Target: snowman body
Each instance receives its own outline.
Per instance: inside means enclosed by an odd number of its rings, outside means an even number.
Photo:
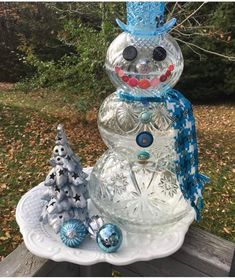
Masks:
[[[101,136],[108,149],[98,161],[92,171],[88,188],[92,200],[101,213],[130,232],[164,232],[188,214],[196,201],[198,192],[193,184],[198,178],[197,168],[191,168],[191,161],[197,157],[195,144],[190,144],[189,138],[195,138],[194,120],[190,103],[183,96],[172,89],[178,80],[183,70],[183,59],[181,51],[176,41],[166,32],[154,35],[148,32],[136,35],[129,32],[123,32],[112,42],[108,49],[105,64],[110,79],[118,89],[106,98],[100,108],[98,118],[98,125]],[[132,6],[143,11],[144,5],[160,5],[153,2],[143,4],[137,2],[129,6],[130,14]]]
[[[189,207],[188,202],[183,198],[176,175],[174,162],[176,157],[174,146],[175,142],[175,132],[171,127],[174,120],[168,112],[164,102],[165,89],[165,85],[174,85],[178,79],[183,69],[183,61],[181,52],[176,42],[167,34],[156,37],[139,38],[124,32],[110,45],[107,53],[106,68],[112,82],[118,87],[117,91],[107,97],[101,106],[98,117],[98,125],[102,138],[109,149],[98,161],[91,175],[89,190],[92,200],[101,212],[130,231],[139,231],[162,230],[182,218],[188,213]],[[166,51],[166,58],[156,62],[153,57],[156,47],[160,47]],[[143,96],[160,99],[158,102],[145,102],[139,99]],[[129,100],[123,99],[119,92],[133,96],[138,99]],[[169,67],[173,68],[166,80],[161,82],[160,77],[169,71]],[[128,58],[128,47],[130,52]]]

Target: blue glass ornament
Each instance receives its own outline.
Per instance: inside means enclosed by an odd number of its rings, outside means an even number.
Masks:
[[[101,249],[102,250],[107,253],[111,253],[117,251],[119,248],[121,244],[123,239],[122,232],[119,227],[113,224],[109,223],[107,223],[101,227],[97,234],[96,239],[98,245]]]
[[[80,220],[76,219],[72,219],[67,221],[65,221],[60,230],[60,235],[61,239],[65,245],[72,248],[76,248],[79,247],[82,242],[86,237],[88,233],[88,232],[84,224]]]
[[[147,147],[151,145],[153,142],[153,137],[151,133],[149,132],[146,131],[139,133],[136,138],[136,142],[139,146],[143,147]]]

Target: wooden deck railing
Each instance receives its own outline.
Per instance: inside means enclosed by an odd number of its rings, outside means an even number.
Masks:
[[[234,256],[235,244],[197,228],[191,227],[186,236],[185,242],[181,249],[169,257],[145,262],[140,262],[125,266],[115,266],[105,263],[101,263],[90,266],[81,266],[66,262],[56,262],[38,257],[33,255],[28,251],[23,243],[0,263],[0,276],[10,276],[14,277],[23,276],[31,276],[36,277],[41,276],[50,277],[54,276],[59,277],[63,276],[66,277],[87,277],[112,276],[113,270],[120,272],[122,276],[161,276],[182,277],[186,276],[193,277],[197,276],[200,277],[209,276],[216,277],[221,276],[226,277],[231,276],[235,276],[235,260]]]

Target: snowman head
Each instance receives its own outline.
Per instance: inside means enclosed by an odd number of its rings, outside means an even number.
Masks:
[[[175,40],[166,31],[170,29],[175,23],[175,18],[163,25],[164,4],[161,2],[128,2],[127,7],[128,26],[117,20],[117,24],[125,31],[115,39],[108,48],[105,65],[110,78],[114,85],[129,93],[137,95],[154,95],[158,92],[160,93],[166,85],[173,87],[179,79],[183,69],[183,57],[180,48]]]

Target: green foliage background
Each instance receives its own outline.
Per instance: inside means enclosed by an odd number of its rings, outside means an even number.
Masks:
[[[100,2],[60,3],[0,3],[0,21],[2,25],[0,52],[0,81],[18,81],[18,88],[26,91],[41,88],[46,88],[68,91],[79,96],[76,106],[80,110],[86,110],[90,107],[97,104],[114,89],[106,74],[103,66],[108,45],[121,31],[116,25],[115,18],[119,18],[125,21],[125,2],[107,3]],[[200,55],[193,52],[191,48],[184,43],[179,42],[185,58],[185,68],[180,81],[177,85],[178,89],[183,91],[186,96],[193,101],[213,102],[219,99],[233,98],[235,94],[234,62],[224,58],[203,52],[196,48]],[[234,57],[235,49],[235,41],[234,37],[235,23],[234,17],[235,11],[235,3],[206,3],[195,15],[195,24],[191,22],[183,24],[185,28],[181,33],[173,31],[172,35],[180,39],[203,48]],[[179,23],[198,7],[200,3],[191,2],[183,5],[183,9],[176,14]],[[167,3],[167,10],[171,11],[175,3]],[[197,22],[201,22],[199,28]],[[205,32],[205,36],[201,33]]]

